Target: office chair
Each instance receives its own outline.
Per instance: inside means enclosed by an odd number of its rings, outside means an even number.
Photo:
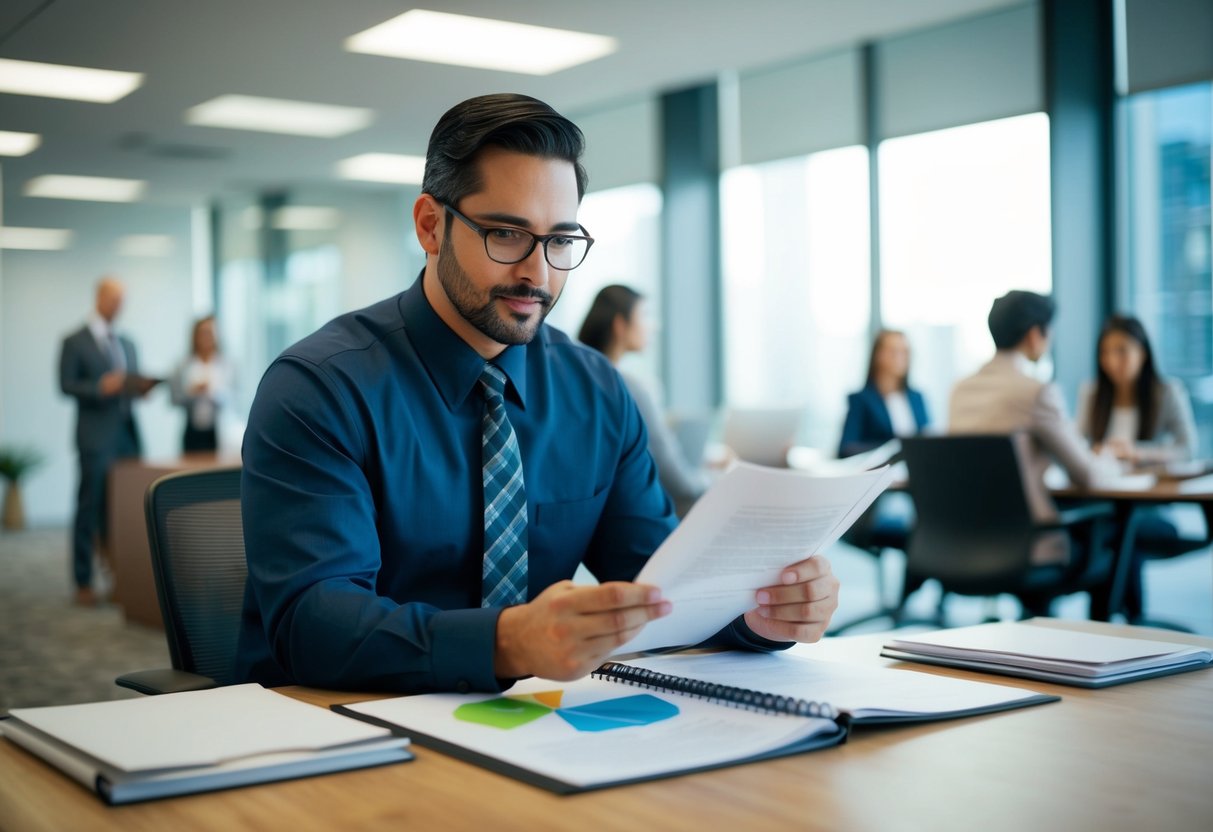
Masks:
[[[894,517],[882,516],[880,502],[890,495],[881,495],[842,536],[841,541],[872,556],[876,571],[876,590],[879,606],[875,611],[843,623],[829,630],[827,636],[838,636],[853,628],[886,618],[896,626],[922,625],[942,626],[945,595],[941,593],[935,615],[928,619],[906,619],[904,607],[906,599],[921,586],[921,581],[911,587],[907,582],[909,575],[904,576],[898,604],[889,604],[883,566],[884,554],[890,549],[906,553],[914,517]]]
[[[161,477],[150,486],[144,499],[154,577],[173,669],[155,669],[126,674],[115,679],[116,684],[144,693],[153,694],[212,688],[236,682],[233,671],[247,572],[244,549],[240,499],[241,468],[233,467],[178,472]]]
[[[1026,434],[989,436],[982,435],[904,438],[902,453],[908,469],[909,491],[914,501],[918,518],[907,549],[907,588],[934,578],[945,592],[974,596],[1016,595],[1026,611],[1045,612],[1054,598],[1073,592],[1107,587],[1113,561],[1104,543],[1113,508],[1107,503],[1092,503],[1058,512],[1055,519],[1043,522],[1033,519],[1028,490],[1037,486],[1025,479],[1023,460]],[[1088,532],[1081,547],[1071,538],[1069,562],[1063,565],[1034,565],[1033,548],[1046,535],[1084,527]]]

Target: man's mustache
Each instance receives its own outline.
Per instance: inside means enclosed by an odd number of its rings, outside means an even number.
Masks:
[[[548,307],[552,304],[552,295],[544,290],[522,286],[517,287],[493,288],[490,293],[491,298],[509,298],[527,300],[536,300]]]

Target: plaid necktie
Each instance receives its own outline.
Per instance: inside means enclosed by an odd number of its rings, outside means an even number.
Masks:
[[[493,364],[487,364],[479,379],[485,398],[482,445],[484,506],[484,551],[482,585],[482,607],[508,606],[527,602],[528,572],[527,503],[518,443],[504,407],[505,374]]]

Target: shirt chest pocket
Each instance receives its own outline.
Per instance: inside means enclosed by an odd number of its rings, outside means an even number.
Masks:
[[[604,487],[590,497],[566,501],[554,501],[535,504],[534,522],[530,531],[530,551],[544,560],[549,559],[557,563],[570,562],[573,570],[582,559],[594,534],[609,492],[609,487]]]

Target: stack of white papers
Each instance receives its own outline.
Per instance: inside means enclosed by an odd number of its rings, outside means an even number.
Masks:
[[[1082,632],[1015,622],[1001,622],[947,630],[892,640],[884,645],[881,656],[925,663],[967,668],[1086,687],[1099,687],[1206,667],[1213,663],[1213,651],[1174,642],[1153,641]]]

